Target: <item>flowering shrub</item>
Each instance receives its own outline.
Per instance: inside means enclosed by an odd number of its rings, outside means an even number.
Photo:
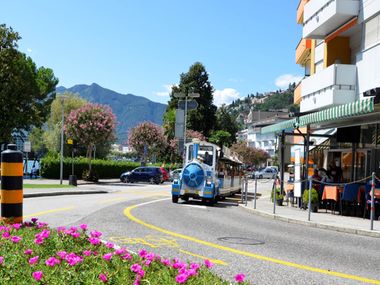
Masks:
[[[50,229],[46,223],[38,222],[35,218],[30,222],[10,225],[0,224],[0,284],[136,284],[230,284],[208,270],[214,265],[207,259],[203,265],[192,263],[185,263],[177,258],[171,260],[163,258],[151,252],[142,249],[138,254],[132,254],[124,248],[120,248],[109,242],[105,244],[101,242],[102,233],[97,231],[88,232],[87,225],[83,224],[77,227]],[[235,275],[235,281],[240,284],[244,284],[244,274]]]

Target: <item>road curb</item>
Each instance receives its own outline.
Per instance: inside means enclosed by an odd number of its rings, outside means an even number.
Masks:
[[[25,198],[30,198],[39,197],[52,196],[71,195],[75,195],[94,194],[102,194],[109,193],[109,191],[101,190],[86,190],[82,191],[78,191],[54,192],[45,192],[31,193],[27,193],[22,196]]]
[[[359,235],[362,236],[372,237],[376,238],[380,238],[380,231],[374,231],[358,229],[340,227],[336,226],[323,224],[314,222],[305,221],[289,218],[276,214],[272,214],[255,209],[253,209],[243,205],[238,205],[248,211],[263,217],[271,218],[279,221],[311,227],[323,229],[340,232]]]

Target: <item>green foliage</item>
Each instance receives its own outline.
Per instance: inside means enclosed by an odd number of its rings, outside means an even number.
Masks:
[[[187,124],[187,128],[200,132],[207,137],[211,134],[211,132],[215,127],[216,120],[215,115],[217,108],[213,103],[213,88],[209,80],[207,71],[201,62],[196,62],[190,67],[188,72],[180,74],[180,82],[178,86],[173,86],[172,91],[171,98],[168,104],[167,112],[177,108],[178,98],[174,98],[174,93],[183,93],[185,94],[193,92],[201,94],[199,98],[195,98],[198,104],[198,108],[195,110],[188,111]]]
[[[1,112],[0,122],[1,126],[0,131],[0,141],[11,142],[11,134],[14,129],[23,129],[28,130],[33,126],[39,127],[45,122],[49,111],[50,105],[55,96],[55,90],[58,80],[51,69],[42,67],[37,68],[31,58],[17,50],[17,42],[21,37],[15,32],[11,28],[7,28],[4,23],[0,27],[0,114]]]
[[[223,141],[223,145],[229,146],[236,142],[236,138],[235,134],[238,132],[239,128],[238,124],[236,120],[236,117],[230,114],[227,109],[224,105],[218,109],[216,113],[216,120],[217,118],[215,130],[218,131],[218,130],[226,132],[230,134],[229,138],[225,137],[222,141]]]
[[[229,132],[221,130],[217,130],[219,131],[214,131],[209,139],[209,141],[219,146],[230,146],[229,144],[231,136],[231,135]]]
[[[281,192],[279,188],[277,188],[275,189],[276,197],[276,201],[279,200],[283,200],[284,196],[285,195],[281,194]],[[273,190],[271,193],[271,200],[273,203]]]
[[[318,203],[319,199],[318,193],[315,188],[312,188],[312,190],[311,195],[312,193],[311,199],[311,203]],[[309,200],[309,191],[310,190],[306,189],[303,194],[302,198],[303,200],[303,204],[308,204]]]
[[[109,178],[119,178],[122,173],[133,169],[141,165],[139,162],[135,162],[115,161],[95,159],[91,163],[93,169],[100,179]],[[53,157],[47,156],[41,159],[41,174],[43,178],[58,179],[60,176],[60,159],[57,157]],[[83,174],[88,169],[89,159],[81,157],[79,158],[74,158],[74,174],[79,178],[81,178]],[[72,164],[73,160],[70,158],[65,158],[63,162],[63,170],[64,178],[67,179],[72,173]]]

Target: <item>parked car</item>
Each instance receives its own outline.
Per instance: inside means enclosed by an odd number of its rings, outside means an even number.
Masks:
[[[181,174],[182,170],[182,168],[180,168],[170,171],[170,181],[173,181],[175,175],[179,175],[178,176]]]
[[[167,170],[165,168],[161,167],[160,168],[160,169],[163,175],[163,180],[161,181],[162,183],[166,181],[169,181],[169,174]]]
[[[277,173],[276,169],[271,167],[268,167],[264,169],[263,170],[254,172],[252,178],[256,178],[260,179],[265,178],[272,179],[276,177]]]
[[[160,168],[158,167],[148,166],[150,167],[138,167],[131,171],[122,173],[120,177],[120,180],[125,183],[142,182],[147,182],[151,183],[160,184],[163,180],[163,174]]]

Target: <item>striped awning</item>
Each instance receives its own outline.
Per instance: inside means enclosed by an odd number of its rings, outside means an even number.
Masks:
[[[370,113],[374,111],[374,102],[373,98],[367,98],[353,102],[333,107],[317,112],[306,115],[299,117],[299,126],[304,126],[310,124],[318,123],[337,120],[365,114]]]
[[[267,126],[262,128],[261,131],[262,134],[269,133],[278,132],[278,131],[294,129],[294,124],[296,123],[296,119],[293,119],[285,121],[279,123]]]
[[[305,126],[311,124],[332,121],[356,116],[370,113],[374,111],[374,97],[365,98],[365,99],[333,107],[320,111],[306,115],[276,124],[270,125],[262,128],[261,131],[262,134],[269,133],[291,130],[296,127]]]

